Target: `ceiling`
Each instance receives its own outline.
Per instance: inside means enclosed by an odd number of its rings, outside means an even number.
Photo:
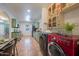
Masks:
[[[29,14],[31,15],[31,19],[32,21],[41,19],[41,16],[42,12],[41,14],[42,8],[43,7],[45,7],[49,4],[43,3],[3,3],[1,4],[0,5],[1,5],[5,7],[6,9],[7,7],[7,9],[14,17],[20,21],[25,21],[26,19],[26,15],[28,15],[27,10],[30,9],[31,11]]]

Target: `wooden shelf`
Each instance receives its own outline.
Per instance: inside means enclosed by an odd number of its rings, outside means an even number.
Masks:
[[[54,14],[55,8],[55,3],[53,4],[51,4],[51,11],[52,9],[51,14]]]
[[[54,4],[50,4],[50,6],[48,7],[48,12],[50,13],[48,14],[48,20],[51,19],[51,22],[50,22],[52,26],[51,27],[55,27],[55,26],[52,25],[54,24],[54,21],[52,20],[53,18],[56,17],[56,27],[63,27],[64,24],[64,17],[63,14],[71,11],[79,7],[79,4],[76,3],[74,4],[74,3],[62,3],[58,5],[60,7],[60,9],[57,9],[57,11],[59,11],[58,13],[56,13],[56,9],[55,9],[57,7],[55,3]],[[60,10],[60,11],[59,11]]]
[[[63,27],[64,23],[64,18],[63,14],[66,13],[67,13],[78,8],[79,8],[79,4],[77,3],[61,3],[60,7],[61,5],[61,10],[57,16],[57,13],[55,13],[55,3],[51,4],[50,4],[48,8],[48,22],[50,18],[51,19],[51,23],[50,21],[51,25],[51,27],[53,27],[53,23],[54,23],[52,20],[55,16],[56,18],[56,27]],[[49,25],[49,22],[48,23]]]
[[[61,13],[66,13],[78,8],[79,8],[79,4],[78,3],[75,3],[71,4],[66,4],[66,7],[63,8]]]

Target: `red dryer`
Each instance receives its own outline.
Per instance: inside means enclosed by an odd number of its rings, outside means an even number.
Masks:
[[[66,36],[58,34],[54,34],[56,33],[53,34],[49,34],[48,37],[48,55],[53,56],[75,56],[79,55],[79,43],[78,36],[72,35],[74,36]]]

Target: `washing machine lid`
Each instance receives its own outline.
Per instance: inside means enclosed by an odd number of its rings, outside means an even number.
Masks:
[[[63,51],[60,46],[56,43],[54,42],[50,42],[48,45],[48,54],[51,56],[65,56],[64,52]]]

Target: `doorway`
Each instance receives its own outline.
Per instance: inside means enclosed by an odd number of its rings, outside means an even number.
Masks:
[[[23,36],[32,36],[32,24],[30,23],[21,23],[20,26],[20,30]]]

